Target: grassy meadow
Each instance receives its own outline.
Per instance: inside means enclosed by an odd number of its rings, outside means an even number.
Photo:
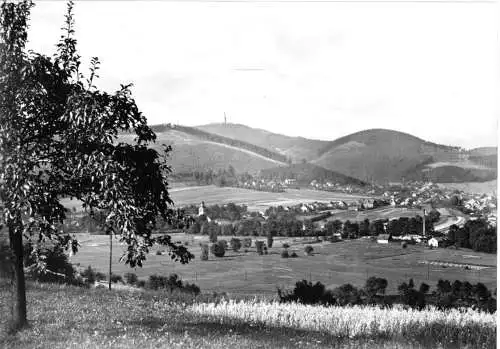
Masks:
[[[494,348],[496,339],[495,328],[495,315],[491,315],[469,311],[462,313],[455,311],[443,313],[431,310],[423,312],[408,312],[402,309],[382,310],[375,308],[328,308],[254,301],[236,303],[222,300],[217,302],[209,301],[180,302],[171,294],[151,291],[137,292],[113,291],[34,283],[28,283],[27,295],[30,327],[13,336],[5,333],[6,317],[0,318],[0,347],[14,349],[48,348],[52,349],[67,348],[259,348],[336,348],[340,349],[369,348]],[[0,299],[4,300],[10,296],[5,281],[0,280]],[[7,313],[7,302],[0,302],[0,312]]]
[[[268,255],[258,255],[254,245],[245,252],[244,248],[237,252],[228,250],[222,259],[210,255],[208,262],[200,260],[200,242],[208,242],[208,236],[196,236],[181,234],[173,234],[173,240],[187,242],[189,250],[195,255],[195,259],[186,265],[173,262],[167,254],[155,255],[158,247],[153,250],[142,268],[132,269],[117,260],[120,249],[117,241],[114,248],[113,272],[119,274],[134,271],[142,280],[153,274],[168,275],[175,272],[184,280],[198,285],[204,291],[226,292],[230,294],[275,294],[277,287],[292,287],[296,281],[303,279],[322,282],[329,289],[348,283],[361,287],[369,276],[385,277],[389,282],[387,292],[396,293],[398,285],[412,277],[417,283],[426,282],[433,288],[439,279],[468,281],[472,283],[482,282],[490,289],[496,288],[496,255],[481,253],[463,249],[431,249],[421,246],[413,245],[403,248],[398,243],[378,244],[368,239],[360,239],[333,243],[327,242],[311,243],[315,253],[311,256],[304,255],[304,246],[312,242],[301,238],[275,238]],[[107,272],[109,260],[109,240],[108,236],[79,234],[81,246],[79,252],[71,258],[72,263],[78,263],[82,268],[89,265],[102,272]],[[468,269],[444,265],[433,265],[428,262],[443,262],[478,265],[479,269]],[[285,242],[290,245],[289,252],[297,252],[298,258],[281,258],[280,253]],[[231,237],[219,237],[228,241]]]

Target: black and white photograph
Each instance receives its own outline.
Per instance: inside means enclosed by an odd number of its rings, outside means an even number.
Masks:
[[[491,0],[0,0],[0,349],[184,348],[410,349],[497,348],[497,224],[498,118],[500,114],[500,2]]]

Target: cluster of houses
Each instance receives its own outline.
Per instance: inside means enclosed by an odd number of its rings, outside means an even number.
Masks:
[[[481,217],[487,220],[491,226],[496,227],[497,225],[497,206],[496,197],[489,195],[484,194],[482,195],[471,195],[467,196],[465,193],[462,200],[464,209],[466,209],[471,217]]]
[[[254,179],[252,180],[244,181],[240,181],[237,186],[241,188],[250,189],[259,191],[278,192],[284,192],[286,187],[281,183],[277,181],[273,180],[267,181],[263,179]]]
[[[329,181],[323,182],[316,180],[314,180],[309,183],[310,188],[317,190],[329,191],[349,193],[362,193],[370,195],[376,194],[375,189],[371,188],[369,189],[358,186],[347,184],[342,184]]]
[[[291,208],[295,210],[299,211],[304,214],[313,213],[332,210],[344,210],[357,211],[373,209],[379,207],[386,206],[390,203],[387,201],[382,199],[366,198],[368,199],[363,199],[346,202],[341,200],[337,200],[331,201],[327,203],[321,202],[303,203]]]

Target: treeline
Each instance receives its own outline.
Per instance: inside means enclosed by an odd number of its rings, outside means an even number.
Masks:
[[[285,192],[284,188],[278,183],[274,183],[270,185],[265,181],[249,174],[248,172],[237,174],[234,168],[230,164],[227,169],[223,168],[216,171],[212,169],[200,170],[194,170],[190,172],[184,172],[176,173],[172,176],[175,180],[184,181],[191,181],[198,185],[215,185],[219,187],[238,187],[260,191],[275,192]]]
[[[381,234],[389,234],[394,237],[406,234],[422,234],[422,217],[418,216],[410,218],[404,217],[390,221],[386,219],[371,221],[367,219],[361,222],[347,220],[343,222],[337,219],[326,222],[323,226],[317,222],[328,218],[331,214],[327,213],[314,216],[310,219],[301,220],[297,219],[298,211],[287,210],[281,206],[268,208],[264,213],[266,220],[255,211],[245,217],[242,215],[247,213],[246,206],[240,206],[232,204],[223,206],[213,205],[204,210],[211,219],[225,219],[232,222],[220,225],[214,222],[209,222],[204,218],[196,218],[188,232],[195,234],[210,234],[213,230],[218,235],[265,236],[301,237],[306,236],[323,236],[328,237],[339,233],[343,239],[354,239],[366,236],[377,236]],[[433,234],[433,223],[439,219],[439,213],[426,216],[426,234]],[[197,213],[197,207],[193,205],[185,209],[187,213]]]
[[[386,232],[392,236],[398,236],[410,234],[416,234],[420,235],[423,234],[423,218],[419,215],[410,218],[408,217],[400,217],[400,218],[391,220],[387,223]],[[425,222],[426,230],[426,234],[432,233],[434,223],[438,222],[440,217],[440,213],[436,210],[432,210],[426,217]]]
[[[448,233],[448,244],[464,248],[470,248],[476,251],[482,252],[493,253],[497,253],[497,232],[496,227],[490,226],[486,220],[482,219],[470,220],[465,223],[464,227],[460,228],[455,225],[451,226]]]
[[[188,172],[175,173],[173,176],[174,179],[188,181],[194,181],[198,185],[215,185],[220,187],[229,186],[237,186],[239,181],[241,180],[237,175],[235,170],[233,166],[229,165],[227,169],[225,168],[216,170],[216,171],[210,168],[203,170],[195,170]]]
[[[286,156],[256,145],[239,140],[226,137],[203,131],[197,128],[177,125],[173,126],[170,124],[164,124],[160,125],[154,125],[150,128],[155,132],[164,132],[167,130],[174,128],[182,132],[193,135],[199,138],[210,141],[214,142],[228,145],[240,148],[251,151],[255,153],[263,156],[270,159],[282,162],[286,162],[290,160]]]
[[[386,290],[388,283],[386,279],[371,276],[366,282],[364,287],[358,288],[348,283],[329,291],[321,282],[312,283],[306,280],[296,282],[294,289],[290,291],[278,290],[278,296],[281,302],[296,302],[306,304],[315,304],[343,306],[364,304],[371,305],[377,304],[390,307],[395,303],[402,304],[415,309],[422,309],[429,305],[433,305],[442,310],[454,308],[469,308],[492,313],[496,312],[496,299],[488,288],[482,283],[472,284],[467,281],[463,282],[457,280],[452,283],[447,280],[439,280],[434,291],[429,293],[430,288],[428,284],[422,282],[417,289],[413,279],[398,285],[398,295],[386,295]]]

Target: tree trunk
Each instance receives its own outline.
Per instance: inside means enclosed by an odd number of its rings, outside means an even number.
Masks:
[[[23,259],[23,245],[22,232],[13,227],[9,227],[9,233],[10,245],[12,253],[12,261],[11,265],[12,271],[11,283],[12,297],[11,313],[12,317],[10,326],[12,331],[16,331],[27,326],[26,290]]]

